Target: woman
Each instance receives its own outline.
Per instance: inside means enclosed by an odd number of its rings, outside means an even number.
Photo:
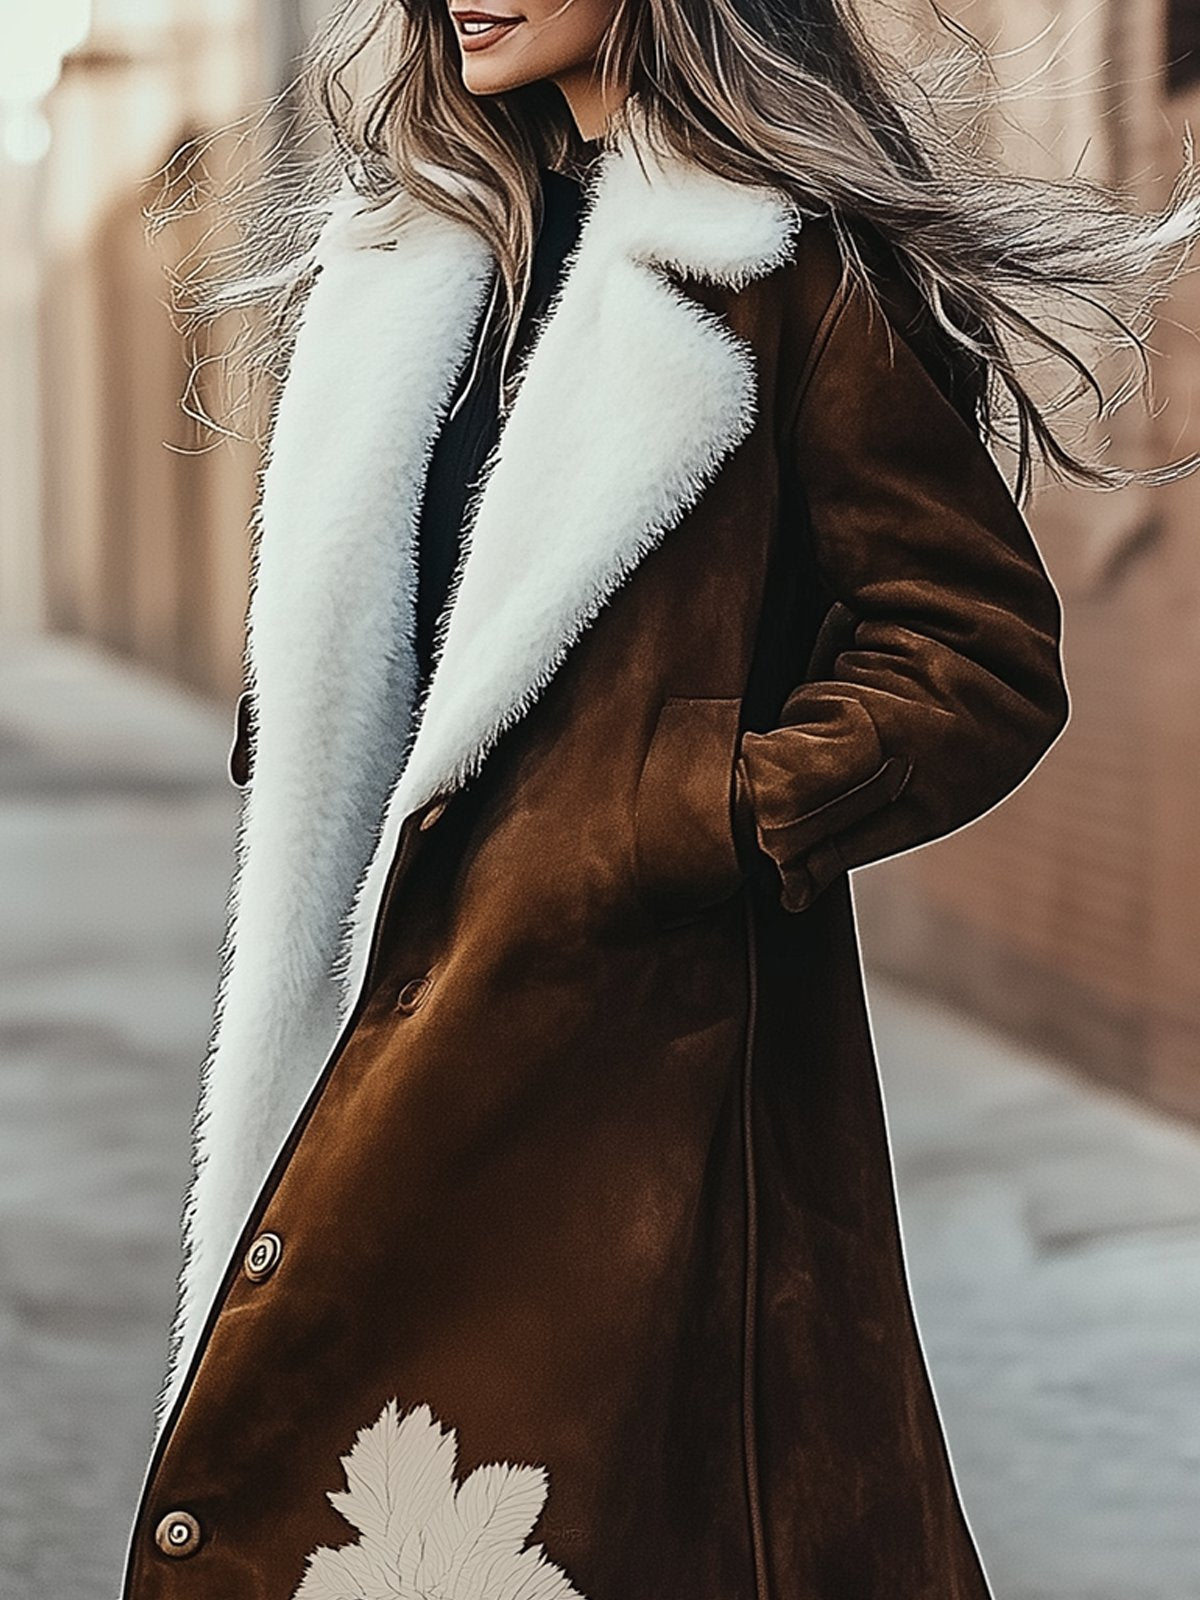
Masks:
[[[909,1302],[846,872],[969,823],[1025,779],[1066,722],[1058,599],[985,441],[1015,422],[1022,480],[1039,453],[1066,475],[1112,476],[1065,445],[1023,382],[1016,337],[1086,366],[1021,307],[1050,287],[1125,312],[1130,284],[1160,289],[1198,227],[1191,197],[1144,221],[1099,190],[1001,177],[963,145],[934,147],[928,109],[905,105],[839,0],[389,0],[364,21],[351,6],[315,61],[341,181],[301,276],[262,275],[300,312],[265,475],[237,776],[249,784],[218,1025],[204,1076],[173,1362],[130,1548],[124,1600],[417,1600],[977,1600],[989,1591],[957,1494]],[[383,67],[374,88],[346,75],[372,55]],[[1145,322],[1113,325],[1139,355]]]

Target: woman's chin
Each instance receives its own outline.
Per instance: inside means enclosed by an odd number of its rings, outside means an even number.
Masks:
[[[516,89],[532,81],[538,74],[527,69],[523,70],[510,60],[507,64],[501,57],[503,45],[496,47],[498,57],[488,60],[489,52],[480,52],[475,55],[464,55],[462,66],[462,77],[464,85],[469,93],[480,96],[493,95]]]

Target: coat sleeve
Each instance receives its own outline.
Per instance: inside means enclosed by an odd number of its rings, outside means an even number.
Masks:
[[[742,846],[774,868],[784,909],[800,912],[843,871],[927,842],[972,820],[1003,798],[1031,771],[1065,725],[1069,704],[1060,660],[1060,603],[1027,528],[990,453],[905,338],[901,321],[848,279],[833,293],[783,435],[807,508],[811,560],[833,599],[820,674],[794,688],[773,728],[743,733],[736,768],[736,815]]]

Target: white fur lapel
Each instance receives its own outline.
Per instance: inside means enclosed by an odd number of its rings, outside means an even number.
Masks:
[[[196,1175],[184,1206],[185,1254],[170,1369],[157,1412],[164,1421],[229,1256],[273,1158],[327,1057],[360,983],[384,881],[404,817],[432,796],[458,787],[537,698],[574,642],[644,555],[691,506],[753,422],[756,377],[750,352],[721,322],[669,284],[662,267],[737,287],[785,260],[798,220],[782,194],[720,180],[686,163],[656,159],[628,144],[604,156],[590,181],[584,229],[563,286],[538,337],[476,508],[443,645],[424,708],[413,706],[414,541],[424,470],[492,276],[491,254],[472,231],[401,198],[371,216],[340,200],[317,248],[322,269],[306,305],[264,475],[248,659],[258,710],[254,776],[245,807],[216,1033],[201,1083],[195,1138]]]
[[[436,794],[452,790],[476,771],[502,732],[528,709],[589,621],[647,552],[695,501],[725,455],[745,436],[753,420],[755,376],[749,351],[715,318],[678,292],[656,268],[661,265],[732,283],[781,261],[791,237],[790,214],[759,192],[685,169],[642,168],[629,152],[608,156],[567,275],[531,357],[480,498],[443,645],[412,752],[388,809],[385,830],[357,904],[348,974],[351,994],[363,976],[375,915],[404,816]]]

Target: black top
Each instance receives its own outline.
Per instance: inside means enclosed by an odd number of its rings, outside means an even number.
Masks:
[[[479,485],[479,475],[499,437],[502,419],[497,341],[490,338],[481,353],[488,315],[486,306],[480,318],[472,348],[477,358],[468,362],[432,451],[418,527],[418,589],[416,613],[416,647],[422,693],[431,671],[436,630],[459,559],[468,500]],[[508,368],[511,377],[529,348],[536,324],[560,284],[566,259],[579,235],[583,181],[545,167],[542,171],[543,213],[533,251],[530,286]]]

